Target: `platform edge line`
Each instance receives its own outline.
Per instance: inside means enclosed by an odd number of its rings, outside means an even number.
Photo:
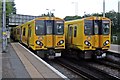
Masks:
[[[56,69],[50,65],[48,64],[39,57],[29,50],[25,47],[19,43],[18,44],[24,48],[34,56],[44,64],[53,71],[58,75],[63,78],[69,79],[66,77],[66,76],[61,73]]]

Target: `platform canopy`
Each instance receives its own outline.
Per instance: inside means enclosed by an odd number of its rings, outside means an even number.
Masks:
[[[10,16],[6,18],[9,18],[8,21],[9,19],[8,23],[9,21],[8,25],[11,27],[15,27],[14,26],[20,25],[35,18],[40,17],[41,16],[35,16],[29,15],[15,14],[10,14],[12,15],[8,15]]]

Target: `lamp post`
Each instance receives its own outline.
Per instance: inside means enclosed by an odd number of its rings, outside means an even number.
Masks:
[[[120,0],[118,0],[118,13],[120,13]]]
[[[78,2],[72,2],[72,4],[75,4],[75,15],[78,16]]]
[[[103,17],[105,17],[105,0],[103,0]]]
[[[3,17],[2,21],[3,19],[2,23],[3,21],[2,28],[2,51],[3,53],[6,52],[6,48],[7,44],[6,45],[7,40],[6,35],[6,0],[3,0]]]
[[[120,27],[120,0],[118,0],[118,26]],[[119,31],[119,30],[118,29],[118,31]],[[120,28],[119,28],[119,29],[120,29]]]
[[[84,10],[84,19],[86,16],[86,12]]]

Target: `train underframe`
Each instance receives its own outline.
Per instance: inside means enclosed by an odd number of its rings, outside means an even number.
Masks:
[[[57,57],[61,57],[61,50],[56,50],[58,49],[54,50],[56,49],[49,49],[47,50],[38,50],[37,49],[36,54],[42,58],[53,59]]]
[[[67,49],[67,51],[65,51],[65,53],[63,55],[67,56],[65,55],[79,59],[81,58],[84,59],[94,59],[105,58],[106,56],[106,50],[99,49],[93,50],[84,50],[84,51],[76,49]]]
[[[106,56],[106,52],[102,50],[97,50],[93,51],[83,51],[83,52],[80,56],[85,59],[89,59],[96,58],[94,59],[105,58]]]

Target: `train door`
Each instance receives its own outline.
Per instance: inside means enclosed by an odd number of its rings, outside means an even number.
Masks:
[[[69,25],[68,28],[68,43],[72,44],[73,42],[73,29],[72,25]]]
[[[96,48],[100,47],[100,35],[99,37],[100,30],[101,24],[100,26],[100,21],[99,20],[95,20],[94,23],[94,47],[98,47]]]
[[[53,27],[54,29],[53,25],[54,27],[53,20],[46,20],[45,24],[46,26],[46,47],[50,48],[54,47],[53,41],[54,43],[53,39],[54,41],[53,36]]]
[[[28,26],[28,31],[27,42],[28,48],[30,43],[30,42],[31,30],[30,23]]]

